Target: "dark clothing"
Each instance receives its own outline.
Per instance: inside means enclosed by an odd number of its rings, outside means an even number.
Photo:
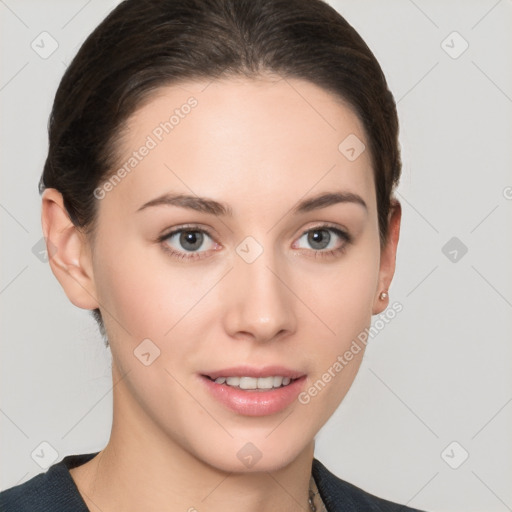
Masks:
[[[38,474],[26,482],[10,488],[0,493],[0,512],[89,512],[68,469],[82,465],[94,457],[98,452],[94,453],[66,456],[63,460],[53,465],[44,473]],[[317,459],[313,459],[312,473],[321,496],[329,512],[423,512],[385,500],[370,494],[355,486],[338,478],[333,474]]]

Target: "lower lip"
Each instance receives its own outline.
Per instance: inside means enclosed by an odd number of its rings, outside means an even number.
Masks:
[[[293,403],[297,398],[305,382],[306,376],[301,377],[293,381],[286,386],[266,391],[248,390],[244,390],[223,384],[218,384],[207,377],[200,375],[201,379],[205,384],[209,392],[220,402],[232,410],[240,414],[248,416],[263,416],[273,414],[282,411]]]

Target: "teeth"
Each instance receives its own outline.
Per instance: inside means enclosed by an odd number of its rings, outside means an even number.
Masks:
[[[217,384],[226,384],[233,387],[239,387],[240,389],[249,390],[259,389],[266,390],[288,385],[291,381],[291,378],[279,376],[274,376],[258,378],[242,376],[244,377],[220,377],[214,380]]]
[[[275,377],[270,376],[270,377],[261,378],[255,379],[258,389],[272,389],[272,387],[279,387],[274,385],[274,379],[281,379],[278,377],[273,378]]]
[[[283,378],[278,376],[274,377],[273,378],[273,386],[275,387],[279,387],[282,383]]]

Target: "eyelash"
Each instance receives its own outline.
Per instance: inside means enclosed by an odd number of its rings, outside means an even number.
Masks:
[[[208,230],[192,225],[185,225],[173,230],[158,237],[157,242],[161,243],[164,251],[168,252],[171,256],[181,260],[199,260],[208,257],[208,251],[200,252],[185,253],[174,250],[167,245],[163,243],[177,233],[188,232],[197,232],[205,234],[213,240],[213,237]],[[306,250],[307,252],[313,251],[316,259],[319,255],[322,258],[334,257],[345,253],[348,245],[352,242],[352,237],[346,232],[338,228],[328,224],[323,224],[309,229],[302,233],[299,239],[303,237],[304,235],[314,231],[320,231],[325,230],[333,232],[345,242],[342,246],[335,249],[327,250],[314,250],[316,249]]]

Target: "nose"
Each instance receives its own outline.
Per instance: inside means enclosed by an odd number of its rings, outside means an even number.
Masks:
[[[265,342],[284,337],[296,331],[297,320],[296,309],[298,300],[293,288],[291,273],[284,258],[280,259],[275,257],[275,251],[266,248],[254,261],[245,257],[243,251],[236,255],[233,268],[224,283],[226,296],[224,315],[224,327],[227,333],[234,338],[244,339],[251,339],[257,342]]]

